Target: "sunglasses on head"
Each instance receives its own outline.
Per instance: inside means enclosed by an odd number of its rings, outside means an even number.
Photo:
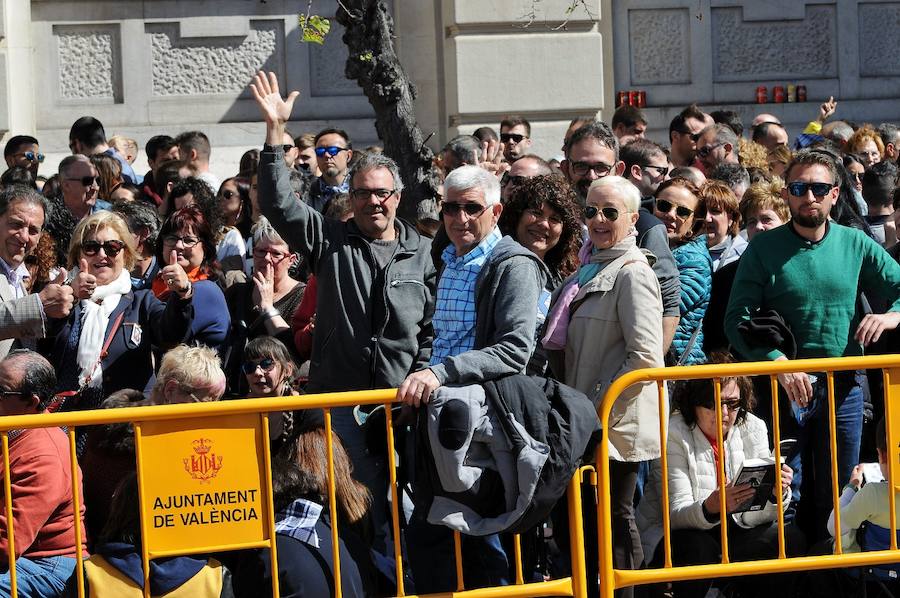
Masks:
[[[99,177],[93,176],[86,176],[82,177],[71,177],[66,180],[73,181],[79,181],[83,186],[88,187],[92,186],[95,183],[99,185]]]
[[[125,247],[125,243],[118,240],[110,240],[102,242],[91,240],[82,243],[81,252],[88,256],[94,256],[98,254],[102,247],[107,257],[116,257],[121,250]]]
[[[676,215],[684,219],[688,218],[693,214],[693,210],[684,206],[678,205],[663,199],[656,199],[656,207],[658,211],[665,214],[669,214],[674,208]]]
[[[326,154],[333,157],[340,153],[340,152],[348,150],[349,148],[334,146],[329,146],[327,147],[319,147],[315,148],[315,153],[317,157],[324,157]]]
[[[248,361],[242,364],[241,367],[243,373],[248,375],[254,373],[257,368],[261,368],[264,372],[269,372],[274,368],[275,362],[272,358],[264,358],[257,361]]]
[[[500,138],[502,143],[508,143],[511,141],[517,144],[528,137],[526,135],[510,133],[501,133]]]
[[[787,185],[789,193],[795,197],[802,197],[806,195],[809,190],[811,190],[814,196],[819,197],[826,196],[835,185],[828,183],[824,183],[814,182],[810,183],[802,182],[792,182]]]
[[[442,202],[441,207],[441,213],[450,216],[458,215],[460,211],[464,211],[468,215],[473,217],[478,216],[486,210],[488,206],[472,202],[463,203],[449,202]]]
[[[605,207],[599,208],[592,205],[588,205],[584,207],[584,215],[585,219],[590,220],[597,216],[600,212],[607,221],[616,221],[619,217],[619,210],[613,207]]]

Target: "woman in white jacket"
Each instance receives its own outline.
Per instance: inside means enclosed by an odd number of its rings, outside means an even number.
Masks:
[[[721,562],[720,527],[720,506],[718,488],[718,454],[713,380],[689,380],[677,387],[674,394],[675,410],[669,420],[667,451],[672,560],[674,566]],[[778,551],[777,504],[774,493],[762,510],[739,512],[734,511],[754,495],[755,489],[748,484],[736,486],[731,483],[746,459],[771,457],[766,427],[762,421],[751,413],[754,404],[751,381],[747,377],[723,378],[721,388],[722,422],[725,455],[726,509],[728,520],[729,557],[732,561],[775,558]],[[660,461],[654,462],[636,518],[641,534],[645,556],[652,566],[661,566],[663,558]],[[713,580],[699,580],[672,584],[676,597],[705,596]],[[805,539],[794,526],[785,526],[786,553],[790,556],[805,553]],[[772,591],[772,583],[776,583],[780,593],[786,590],[784,579],[753,579],[760,596]],[[781,484],[784,507],[788,506],[792,473],[789,467],[782,465]],[[730,355],[712,357],[713,362],[732,362]]]

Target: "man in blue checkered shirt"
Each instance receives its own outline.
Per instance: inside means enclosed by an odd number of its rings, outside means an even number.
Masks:
[[[476,384],[512,374],[523,373],[533,350],[538,300],[544,285],[545,269],[538,258],[511,238],[502,236],[496,224],[502,211],[499,182],[494,175],[477,166],[463,166],[453,171],[444,182],[445,198],[441,206],[443,224],[451,243],[442,253],[443,269],[439,279],[433,320],[434,338],[429,366],[409,375],[398,390],[398,399],[414,407],[426,403],[438,386]],[[415,517],[406,534],[417,593],[451,591],[456,586],[451,532],[448,528],[429,524]],[[466,589],[507,584],[508,561],[496,534],[483,537],[463,536],[463,563]]]

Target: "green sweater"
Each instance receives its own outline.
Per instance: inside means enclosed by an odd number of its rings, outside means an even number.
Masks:
[[[857,308],[858,293],[867,291],[878,294],[886,299],[891,311],[900,311],[900,267],[881,246],[860,231],[829,222],[824,239],[816,243],[808,241],[796,233],[790,224],[762,233],[753,239],[740,261],[725,317],[725,331],[733,347],[745,358],[758,361],[776,359],[784,354],[773,347],[749,347],[737,329],[738,324],[749,319],[758,308],[775,310],[784,318],[794,335],[797,345],[797,358],[839,357],[862,355],[862,346],[853,338],[862,315]]]

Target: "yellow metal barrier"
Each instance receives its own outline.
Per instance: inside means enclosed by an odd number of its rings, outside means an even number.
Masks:
[[[13,596],[17,596],[12,500],[9,473],[9,431],[20,429],[66,427],[68,431],[75,511],[79,512],[82,499],[75,448],[75,431],[77,427],[132,422],[134,429],[140,503],[142,544],[141,552],[145,578],[144,595],[150,596],[149,563],[152,559],[186,554],[268,547],[272,550],[272,566],[273,596],[278,596],[277,556],[275,552],[274,516],[272,502],[271,458],[267,433],[268,413],[300,409],[324,408],[326,429],[331,430],[331,409],[366,404],[385,404],[393,532],[398,596],[405,596],[402,559],[392,415],[389,404],[395,401],[396,389],[338,393],[204,403],[138,407],[63,413],[0,417],[0,442],[3,450],[4,500],[8,525],[5,531],[9,548],[9,567]],[[198,420],[207,424],[210,431],[237,420],[250,422],[248,426],[263,433],[263,442],[249,442],[257,446],[240,446],[241,451],[258,451],[262,459],[261,504],[265,505],[263,528],[268,537],[256,542],[219,543],[213,546],[199,544],[180,550],[149,550],[147,537],[155,523],[148,521],[148,485],[154,473],[148,465],[152,458],[141,450],[148,437],[168,423],[178,434]],[[456,592],[441,595],[462,598],[500,598],[534,596],[586,596],[585,564],[578,558],[572,558],[572,577],[525,584],[520,559],[519,538],[515,537],[516,566],[515,585],[464,591],[460,553],[460,537],[455,533],[458,587]],[[594,468],[587,467],[579,470],[570,482],[568,490],[570,550],[573,557],[584,554],[584,540],[581,521],[581,478]],[[328,467],[328,501],[331,514],[337,513],[333,460],[333,440],[330,432],[326,435]],[[341,597],[338,517],[331,517],[336,596]],[[216,456],[208,456],[212,442],[200,437],[195,448],[200,460],[212,458],[214,469]],[[79,552],[76,567],[79,597],[84,596],[83,558]],[[81,527],[76,525],[76,542],[81,543]],[[242,420],[234,416],[251,416]]]
[[[600,480],[598,486],[598,520],[600,597],[612,598],[616,589],[635,585],[760,574],[896,563],[900,562],[896,536],[895,494],[900,488],[896,482],[900,477],[900,448],[896,442],[900,421],[900,355],[876,356],[708,365],[646,369],[629,372],[613,382],[598,409],[604,435],[596,456]],[[836,458],[831,463],[833,505],[835,509],[835,554],[820,556],[786,557],[785,550],[783,506],[781,492],[777,492],[777,525],[779,538],[777,558],[752,561],[731,562],[729,558],[727,526],[720,526],[722,555],[721,563],[676,567],[672,565],[671,552],[668,476],[668,465],[666,455],[667,421],[660,421],[659,428],[661,443],[661,497],[663,528],[664,565],[659,569],[619,570],[614,569],[611,526],[608,420],[614,401],[629,387],[636,383],[655,382],[658,389],[660,413],[668,413],[664,388],[665,381],[696,379],[714,379],[718,454],[725,456],[722,433],[721,379],[735,376],[769,375],[773,399],[772,408],[775,462],[780,463],[780,439],[777,374],[796,372],[826,372],[831,454],[836,455],[834,372],[879,369],[883,370],[888,461],[889,504],[891,541],[890,550],[843,554],[840,531],[839,494]],[[718,460],[720,514],[726,512],[724,457]]]

